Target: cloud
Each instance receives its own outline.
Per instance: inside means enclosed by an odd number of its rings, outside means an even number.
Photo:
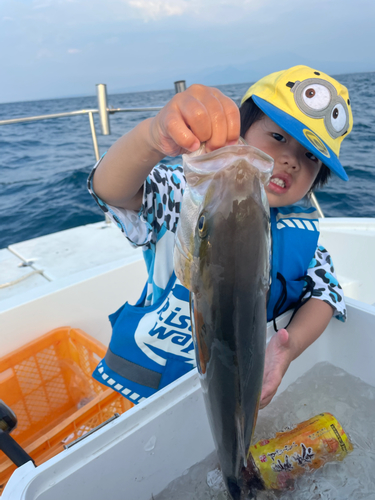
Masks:
[[[176,0],[0,0],[0,44],[8,49],[0,52],[0,62],[4,75],[0,100],[23,100],[27,98],[91,92],[95,81],[104,80],[112,87],[121,89],[143,84],[156,85],[164,78],[163,82],[184,78],[196,81],[204,76],[210,77],[213,83],[224,83],[224,69],[230,66],[247,73],[243,76],[231,71],[229,82],[246,80],[293,64],[294,58],[288,56],[289,51],[302,61],[307,59],[315,61],[318,68],[325,61],[342,61],[345,71],[360,71],[348,61],[364,61],[362,70],[374,71],[373,48],[375,44],[375,0],[357,0],[356,9],[352,9],[352,0],[314,0],[313,4],[297,0]],[[31,72],[27,81],[19,76],[26,70]]]
[[[162,17],[179,16],[183,14],[187,10],[189,6],[188,2],[184,0],[129,0],[128,4],[133,7],[139,9],[143,15],[145,19],[157,19]]]
[[[50,0],[44,0],[40,1],[37,1],[33,2],[32,9],[43,9],[51,6],[51,4]]]
[[[203,0],[124,0],[124,3],[138,10],[140,15],[145,21],[154,20],[160,20],[161,18],[174,17],[185,15],[189,18],[198,19],[209,24],[217,22],[227,22],[230,20],[243,18],[243,15],[256,10],[273,0]]]

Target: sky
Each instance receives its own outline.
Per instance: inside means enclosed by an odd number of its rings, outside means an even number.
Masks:
[[[109,94],[138,90],[152,90],[172,88],[175,80],[185,79],[187,83],[219,84],[251,82],[271,72],[281,70],[296,64],[306,64],[333,75],[375,70],[375,0],[0,0],[0,103],[95,94],[96,83],[106,83]]]

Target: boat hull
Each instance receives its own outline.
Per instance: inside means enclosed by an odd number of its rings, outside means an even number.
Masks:
[[[12,476],[3,493],[2,500],[57,500],[89,498],[93,500],[100,500],[104,497],[113,500],[148,500],[159,493],[173,480],[194,464],[203,460],[215,449],[205,410],[197,372],[193,370],[140,405],[135,407],[78,443],[35,469],[30,463],[19,468]],[[375,371],[371,353],[375,352],[375,308],[348,298],[348,320],[345,324],[333,318],[325,333],[309,349],[293,362],[280,387],[279,393],[318,362],[326,361],[375,386]],[[273,334],[272,325],[268,326],[268,338]],[[289,319],[286,313],[283,320]]]

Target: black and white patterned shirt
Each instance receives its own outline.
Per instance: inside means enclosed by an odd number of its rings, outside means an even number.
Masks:
[[[144,184],[142,207],[139,212],[117,208],[109,205],[99,199],[92,189],[92,178],[100,160],[95,166],[88,179],[88,189],[102,210],[107,213],[124,234],[133,246],[142,246],[148,273],[148,285],[146,306],[155,303],[164,291],[173,272],[173,256],[174,238],[179,218],[183,194],[186,182],[181,165],[166,165],[162,163],[154,167]],[[318,246],[308,269],[307,273],[315,283],[312,296],[327,303],[333,308],[334,316],[342,321],[346,321],[346,309],[343,291],[337,280],[334,268],[330,254],[323,246]]]

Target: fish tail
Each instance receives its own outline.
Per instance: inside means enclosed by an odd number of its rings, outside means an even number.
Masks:
[[[238,477],[231,476],[226,478],[225,482],[227,486],[227,489],[230,495],[231,500],[250,500],[256,498],[258,492],[264,490],[265,487],[256,467],[253,463],[252,458],[249,459],[246,467],[242,467]]]
[[[229,477],[226,481],[228,491],[232,500],[241,500],[242,490],[242,489],[235,478]]]
[[[241,498],[247,499],[251,499],[256,498],[257,492],[264,490],[265,486],[261,477],[259,471],[254,463],[252,456],[250,455],[247,462],[247,466],[242,469],[241,480],[242,478],[242,491],[244,496]]]
[[[238,481],[234,478],[227,478],[227,490],[231,499],[232,500],[249,500],[256,499],[256,495],[259,490],[264,489],[261,484],[259,489],[257,486],[246,483],[241,479]]]

